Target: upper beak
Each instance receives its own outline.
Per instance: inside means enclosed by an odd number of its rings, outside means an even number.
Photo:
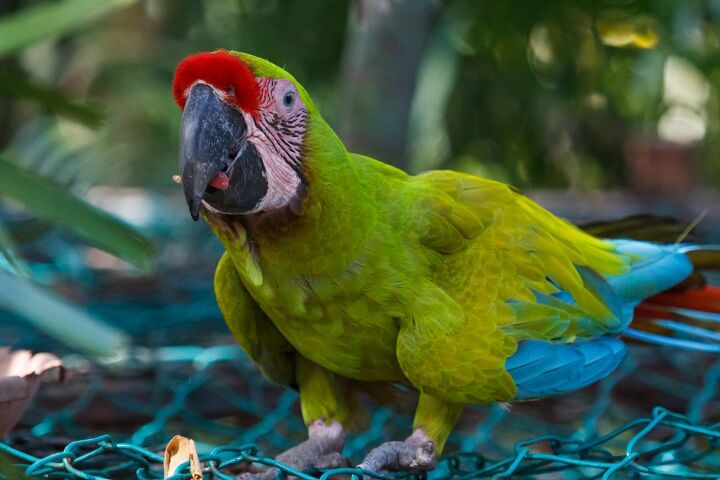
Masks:
[[[221,99],[212,87],[204,83],[197,83],[191,87],[183,112],[180,134],[179,164],[184,192],[192,218],[198,221],[200,206],[208,185],[236,156],[244,140],[246,126],[241,112]]]

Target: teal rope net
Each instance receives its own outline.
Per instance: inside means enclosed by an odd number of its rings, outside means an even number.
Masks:
[[[133,358],[111,367],[93,366],[79,378],[46,392],[26,417],[23,430],[13,435],[8,443],[0,443],[0,451],[28,477],[96,479],[105,478],[162,479],[163,446],[172,435],[180,432],[197,440],[205,478],[228,479],[263,466],[277,466],[282,474],[310,480],[365,475],[378,478],[401,477],[341,468],[322,472],[299,472],[272,459],[272,455],[302,440],[306,431],[299,418],[296,393],[266,383],[235,345],[206,347],[166,347],[143,359]],[[579,397],[525,405],[508,411],[496,406],[469,409],[450,442],[449,453],[429,476],[433,479],[506,478],[691,478],[720,479],[720,422],[707,422],[707,414],[717,415],[717,388],[720,383],[720,360],[708,366],[702,383],[688,399],[684,415],[658,406],[645,415],[622,421],[623,417],[637,414],[630,405],[617,404],[612,392],[624,394],[623,386],[633,386],[645,373],[639,370],[651,352],[634,352],[621,371]],[[348,438],[345,453],[357,463],[367,450],[389,438],[400,438],[409,431],[410,418],[384,408],[373,408],[369,428]],[[653,396],[661,392],[674,395],[691,386],[667,376],[650,376],[644,379],[644,391]],[[554,417],[571,408],[580,409],[561,424]],[[186,464],[175,472],[174,479],[191,478]],[[48,412],[45,402],[66,403],[62,408]],[[69,401],[62,398],[68,386],[79,394]],[[94,435],[97,430],[116,429],[112,434]]]
[[[305,480],[358,477],[391,478],[424,476],[359,471],[354,469],[300,472],[274,461],[274,455],[306,439],[296,392],[268,383],[233,342],[217,310],[212,290],[212,266],[219,255],[218,244],[204,234],[179,235],[175,226],[155,223],[167,253],[154,276],[129,279],[122,274],[86,268],[78,245],[69,250],[67,239],[51,235],[37,244],[32,267],[44,273],[50,285],[68,281],[80,286],[81,305],[132,336],[136,347],[122,359],[102,366],[74,353],[8,313],[0,311],[0,338],[15,347],[62,354],[71,376],[64,384],[45,385],[15,431],[0,444],[0,478],[125,479],[163,479],[163,450],[171,437],[179,433],[196,441],[205,479],[228,479],[272,465],[279,469],[278,477],[297,477]],[[628,357],[614,374],[593,386],[571,395],[515,405],[508,409],[497,405],[468,407],[449,441],[440,464],[426,476],[432,480],[490,478],[602,479],[651,478],[720,479],[720,360],[717,355],[631,345]],[[347,437],[344,454],[357,465],[369,450],[385,441],[405,438],[411,430],[411,414],[368,403],[368,425]],[[172,253],[179,243],[192,250],[192,255],[177,263]],[[187,463],[176,470],[173,479],[192,478]]]
[[[561,473],[583,475],[575,478],[609,478],[616,474],[644,476],[655,478],[720,478],[720,473],[690,471],[687,462],[695,463],[708,458],[720,439],[720,426],[699,427],[689,423],[687,417],[657,407],[651,417],[632,421],[595,440],[585,442],[549,435],[517,443],[513,456],[496,461],[490,460],[477,453],[471,452],[448,456],[429,477],[455,479],[486,478],[497,479],[531,475],[535,478],[551,474],[557,479]],[[28,477],[75,478],[92,479],[111,478],[124,471],[134,471],[137,479],[161,479],[163,457],[159,454],[131,443],[115,442],[110,435],[70,442],[62,451],[38,458],[0,443],[0,450],[18,459]],[[357,469],[341,468],[318,472],[301,472],[259,454],[256,445],[218,446],[200,457],[203,467],[202,472],[207,478],[234,479],[237,473],[255,464],[277,467],[282,475],[298,477],[307,480],[369,476],[375,478],[400,478]],[[621,455],[612,453],[603,446],[627,433],[631,434]],[[673,430],[672,440],[664,442],[652,442],[647,439],[658,427]],[[689,443],[700,439],[708,441],[705,449],[682,455],[676,454]],[[191,478],[188,461],[178,467],[170,478],[176,480]],[[541,444],[547,444],[549,451],[533,450]],[[591,471],[600,472],[592,476]]]

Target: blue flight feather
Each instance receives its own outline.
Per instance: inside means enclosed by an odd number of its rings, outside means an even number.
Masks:
[[[507,359],[505,367],[517,384],[517,400],[525,400],[550,396],[573,391],[584,387],[605,377],[617,367],[624,357],[626,349],[624,343],[615,336],[603,336],[592,339],[576,341],[572,343],[556,343],[538,340],[527,340],[520,342],[515,354]]]

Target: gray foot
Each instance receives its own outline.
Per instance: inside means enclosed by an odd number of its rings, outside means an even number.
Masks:
[[[387,442],[372,450],[357,468],[378,472],[387,471],[411,471],[415,470],[426,471],[435,468],[437,461],[434,442],[430,441],[423,431],[418,429],[403,442]]]
[[[334,421],[328,424],[321,420],[317,420],[308,427],[309,436],[307,440],[277,456],[276,460],[299,471],[306,471],[312,469],[328,469],[344,467],[348,466],[348,462],[341,454],[344,444],[343,430],[340,424]],[[247,473],[240,476],[240,480],[273,480],[277,472],[277,468],[270,468],[260,473]]]

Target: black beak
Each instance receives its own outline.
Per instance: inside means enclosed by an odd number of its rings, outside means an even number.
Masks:
[[[197,83],[191,87],[183,112],[180,134],[179,165],[181,173],[184,192],[192,218],[198,221],[200,206],[209,183],[231,162],[235,159],[243,144],[246,130],[246,126],[241,112],[223,101],[208,84]]]

